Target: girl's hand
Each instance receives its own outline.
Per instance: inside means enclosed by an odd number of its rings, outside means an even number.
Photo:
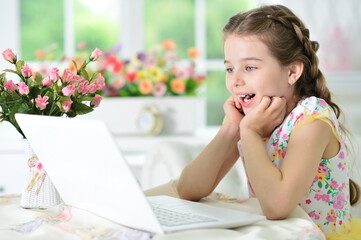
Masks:
[[[262,137],[268,137],[276,127],[280,125],[283,121],[285,117],[286,111],[286,99],[282,97],[272,97],[264,96],[261,101],[260,104],[249,113],[247,115],[240,124],[240,128],[242,133],[242,130],[250,130],[255,132]]]
[[[231,96],[225,101],[224,106],[223,106],[226,117],[226,121],[229,123],[234,123],[238,125],[239,125],[241,121],[244,117],[242,106],[240,104],[234,96]]]

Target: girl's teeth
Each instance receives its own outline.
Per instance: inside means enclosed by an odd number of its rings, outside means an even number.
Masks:
[[[251,99],[249,95],[248,95],[244,98],[244,102],[249,102]]]

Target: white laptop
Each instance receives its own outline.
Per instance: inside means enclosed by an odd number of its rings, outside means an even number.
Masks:
[[[146,197],[143,192],[107,127],[102,121],[94,120],[21,114],[16,114],[17,121],[65,203],[96,214],[128,227],[159,234],[187,229],[216,227],[229,228],[237,227],[249,224],[265,219],[264,216],[223,208],[216,207],[166,196]],[[156,214],[165,212],[169,213],[179,212],[180,218],[165,216],[157,217]],[[162,207],[166,210],[158,210]]]

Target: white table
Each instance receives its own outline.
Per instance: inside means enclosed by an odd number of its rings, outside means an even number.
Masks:
[[[64,205],[45,210],[25,209],[19,207],[19,196],[15,195],[12,196],[0,197],[0,239],[9,239],[26,240],[31,239],[44,240],[53,239],[51,240],[62,239],[76,240],[108,239],[141,240],[150,239],[151,234],[144,232],[130,229],[88,212],[72,207]],[[192,239],[203,240],[231,240],[235,239],[250,240],[264,240],[268,239],[287,240],[297,239],[310,240],[325,240],[324,235],[301,208],[297,207],[289,216],[287,219],[278,221],[263,220],[253,224],[233,229],[223,229],[219,228],[209,229],[201,229],[182,231],[164,235],[156,235],[151,239],[160,240],[187,240]],[[257,199],[231,199],[226,196],[218,194],[213,194],[203,201],[206,204],[259,214],[261,214],[261,210]],[[177,195],[172,183],[148,191],[147,195],[167,194],[173,196]]]

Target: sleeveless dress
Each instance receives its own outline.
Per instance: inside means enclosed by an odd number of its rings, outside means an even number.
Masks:
[[[358,223],[355,227],[360,229],[359,235],[355,239],[361,239],[361,220],[353,218],[351,223],[350,207],[349,184],[349,161],[347,157],[347,153],[344,134],[341,130],[336,116],[333,110],[324,99],[313,97],[309,97],[298,102],[296,106],[284,120],[282,124],[275,129],[269,138],[264,138],[264,145],[272,163],[279,169],[287,152],[288,143],[293,131],[305,124],[317,119],[324,121],[332,128],[333,132],[340,144],[340,148],[338,154],[329,159],[321,159],[317,173],[309,190],[299,204],[323,232],[328,236],[337,235],[341,238],[331,238],[334,239],[353,239],[348,237],[351,230],[351,224],[354,231],[354,219]],[[248,183],[250,195],[255,196],[250,182]],[[240,154],[244,162],[241,146],[239,143]],[[302,162],[302,157],[299,161]]]

